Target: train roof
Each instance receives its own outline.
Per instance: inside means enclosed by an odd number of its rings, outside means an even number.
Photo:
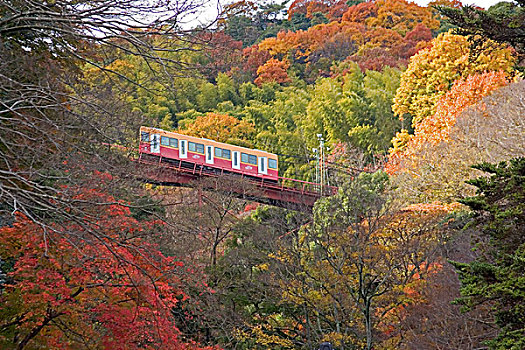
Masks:
[[[250,151],[255,151],[269,155],[273,156],[277,159],[277,155],[269,152],[253,148],[249,148],[241,146],[230,144],[209,139],[177,133],[177,132],[168,131],[161,129],[153,127],[141,126],[140,130],[146,129],[149,131],[154,131],[158,132],[167,136],[172,135],[179,138],[183,137],[193,141],[201,140],[210,142],[215,144],[219,147],[226,147],[230,149],[234,149]]]

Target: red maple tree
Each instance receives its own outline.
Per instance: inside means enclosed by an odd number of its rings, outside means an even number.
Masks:
[[[132,216],[129,208],[123,203],[95,188],[64,188],[64,191],[78,191],[74,198],[78,203],[89,203],[83,218],[44,224],[34,222],[25,215],[17,214],[14,224],[0,228],[0,256],[11,266],[7,271],[7,283],[1,286],[0,306],[0,347],[65,349],[86,348],[127,349],[209,349],[191,341],[183,340],[171,310],[188,298],[182,286],[189,282],[182,277],[186,272],[183,263],[172,257],[165,257],[156,246],[139,237],[145,233],[153,231],[160,221],[139,221]]]

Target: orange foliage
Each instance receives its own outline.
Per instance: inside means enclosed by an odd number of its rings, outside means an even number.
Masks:
[[[341,0],[337,2],[337,3],[330,7],[328,18],[331,21],[340,21],[342,18],[344,14],[349,8],[346,2],[346,0]]]
[[[311,2],[308,0],[295,0],[290,6],[287,11],[288,15],[288,20],[291,20],[294,15],[298,13],[301,13],[306,15],[308,3]]]
[[[378,8],[376,17],[367,18],[367,25],[374,27],[380,27],[392,29],[403,35],[415,28],[416,25],[420,23],[431,29],[438,29],[440,24],[437,19],[435,19],[430,8],[421,7],[414,3],[403,0],[379,0],[375,2]]]
[[[287,69],[289,68],[289,63],[275,59],[270,59],[262,66],[256,71],[258,76],[254,83],[260,86],[265,83],[275,82],[280,84],[290,82],[292,82],[287,73]]]
[[[472,75],[463,80],[456,81],[450,90],[437,102],[436,112],[433,116],[423,119],[416,127],[414,135],[408,141],[405,147],[391,153],[385,169],[388,173],[393,174],[404,169],[409,169],[417,166],[419,158],[419,153],[424,149],[449,140],[449,135],[451,128],[455,125],[456,119],[465,109],[481,100],[481,98],[489,94],[500,87],[507,85],[508,81],[503,71]]]
[[[252,124],[229,115],[214,113],[208,113],[204,116],[200,116],[184,130],[179,130],[179,132],[192,136],[210,139],[221,142],[234,143],[240,140],[249,140],[254,136],[255,130]]]
[[[406,34],[404,40],[392,49],[392,54],[395,56],[405,60],[405,66],[408,65],[409,58],[419,52],[419,50],[423,49],[428,46],[432,39],[432,31],[423,24],[418,24],[414,29]]]
[[[294,15],[299,13],[304,14],[309,18],[311,18],[313,14],[319,12],[327,15],[331,7],[337,4],[341,0],[295,0],[290,6],[288,10],[288,19],[290,20]]]
[[[357,62],[362,69],[382,69],[385,65],[397,67],[408,64],[408,58],[422,48],[426,46],[428,41],[432,39],[432,34],[429,28],[434,28],[437,22],[429,20],[432,16],[429,10],[398,0],[392,0],[388,2],[377,3],[373,2],[365,2],[351,7],[342,15],[342,22],[333,22],[326,24],[320,24],[305,30],[282,32],[278,33],[276,37],[266,39],[259,44],[259,49],[267,51],[276,58],[282,58],[291,53],[298,60],[306,58],[306,62],[316,62],[319,57],[333,57],[327,54],[326,47],[330,47],[336,36],[344,36],[346,41],[353,44],[343,48],[337,53],[338,57],[346,53],[351,61]],[[398,11],[391,24],[385,24],[387,14],[384,9],[388,9]],[[359,48],[357,53],[349,49],[351,46]],[[405,13],[409,18],[408,22],[404,20]]]
[[[429,213],[436,212],[449,213],[460,209],[462,205],[457,202],[449,203],[442,203],[437,201],[430,203],[419,203],[410,205],[405,207],[402,211],[409,212],[416,212]]]
[[[380,27],[367,30],[365,34],[365,39],[368,46],[379,47],[386,47],[390,48],[398,44],[403,41],[403,36],[396,32],[392,30],[383,28]]]
[[[432,33],[430,29],[420,22],[418,25],[414,27],[414,29],[406,34],[405,37],[406,40],[418,42],[423,41],[428,41],[432,40]]]
[[[348,60],[357,63],[361,71],[372,70],[381,71],[385,66],[394,67],[398,67],[402,65],[406,65],[406,61],[394,56],[387,49],[379,47],[372,47],[363,49],[356,55],[349,57]]]
[[[354,22],[365,23],[368,18],[377,16],[377,12],[378,8],[375,2],[363,2],[359,4],[351,7],[344,13],[342,17],[343,21]]]
[[[415,55],[411,57],[409,65],[401,77],[401,83],[396,93],[392,107],[393,113],[402,120],[407,114],[412,115],[412,124],[415,128],[422,120],[435,114],[437,101],[448,91],[456,80],[465,78],[472,74],[503,70],[510,75],[513,70],[514,59],[511,52],[506,45],[496,43],[488,39],[483,41],[474,50],[468,37],[457,35],[448,32],[439,34],[426,48],[421,50]]]
[[[268,52],[273,56],[281,55],[285,55],[286,53],[297,45],[298,39],[297,41],[298,36],[302,31],[296,32],[298,33],[281,31],[277,35],[276,37],[271,37],[264,40],[259,44],[259,49],[264,50]]]
[[[307,7],[307,11],[306,16],[308,18],[312,18],[315,13],[319,13],[326,14],[329,12],[329,5],[325,3],[318,1],[313,1],[315,2],[310,2]]]
[[[363,25],[357,23],[341,22],[343,23],[333,22],[326,24],[321,24],[310,28],[306,31],[300,30],[296,32],[279,32],[276,38],[268,38],[259,44],[259,49],[266,50],[275,56],[281,54],[285,54],[293,50],[297,51],[296,55],[300,57],[306,57],[323,45],[334,36],[342,33],[348,36],[360,46],[364,43],[364,36],[365,29]]]
[[[348,10],[343,16],[343,21],[356,22],[365,24],[369,27],[391,29],[403,35],[412,30],[420,23],[431,29],[437,29],[439,26],[439,21],[434,18],[430,8],[421,7],[414,3],[403,0],[379,0],[374,2],[365,2],[352,6]]]
[[[366,44],[361,47],[358,53],[347,59],[357,63],[362,71],[371,70],[376,70],[380,71],[385,66],[396,67],[407,66],[409,58],[423,48],[427,46],[432,37],[432,33],[424,24],[419,24],[403,38],[399,33],[389,29],[379,28],[368,29],[365,36]]]

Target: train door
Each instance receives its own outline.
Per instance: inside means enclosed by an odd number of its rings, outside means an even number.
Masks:
[[[150,149],[151,153],[160,153],[160,135],[158,134],[151,134],[150,139]]]
[[[186,158],[187,158],[187,150],[188,152],[187,145],[187,140],[179,140],[179,158],[183,159]]]
[[[232,168],[240,170],[240,152],[238,151],[233,151],[232,154]]]
[[[214,153],[213,146],[206,146],[206,158],[205,162],[208,164],[213,164],[214,162]]]
[[[261,174],[267,175],[268,174],[267,170],[268,166],[268,158],[266,157],[258,157],[259,162],[258,163],[258,173]]]

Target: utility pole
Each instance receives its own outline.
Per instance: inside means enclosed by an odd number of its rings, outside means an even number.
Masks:
[[[324,160],[324,157],[323,160],[324,168],[323,166],[324,172],[324,177],[325,181],[324,182],[326,186],[330,186],[328,172],[328,168],[327,161]],[[328,147],[324,147],[323,154],[324,156],[325,150],[329,155],[328,151],[329,153],[330,148]]]
[[[315,184],[318,185],[319,183],[319,150],[315,148],[313,148],[312,151],[314,152],[315,160]],[[317,188],[315,189],[318,189],[318,186],[316,186]]]
[[[321,195],[323,195],[324,181],[325,176],[324,161],[324,139],[322,135],[323,134],[317,134],[317,135],[319,142],[319,153],[320,157],[319,161],[320,175],[320,191]]]

